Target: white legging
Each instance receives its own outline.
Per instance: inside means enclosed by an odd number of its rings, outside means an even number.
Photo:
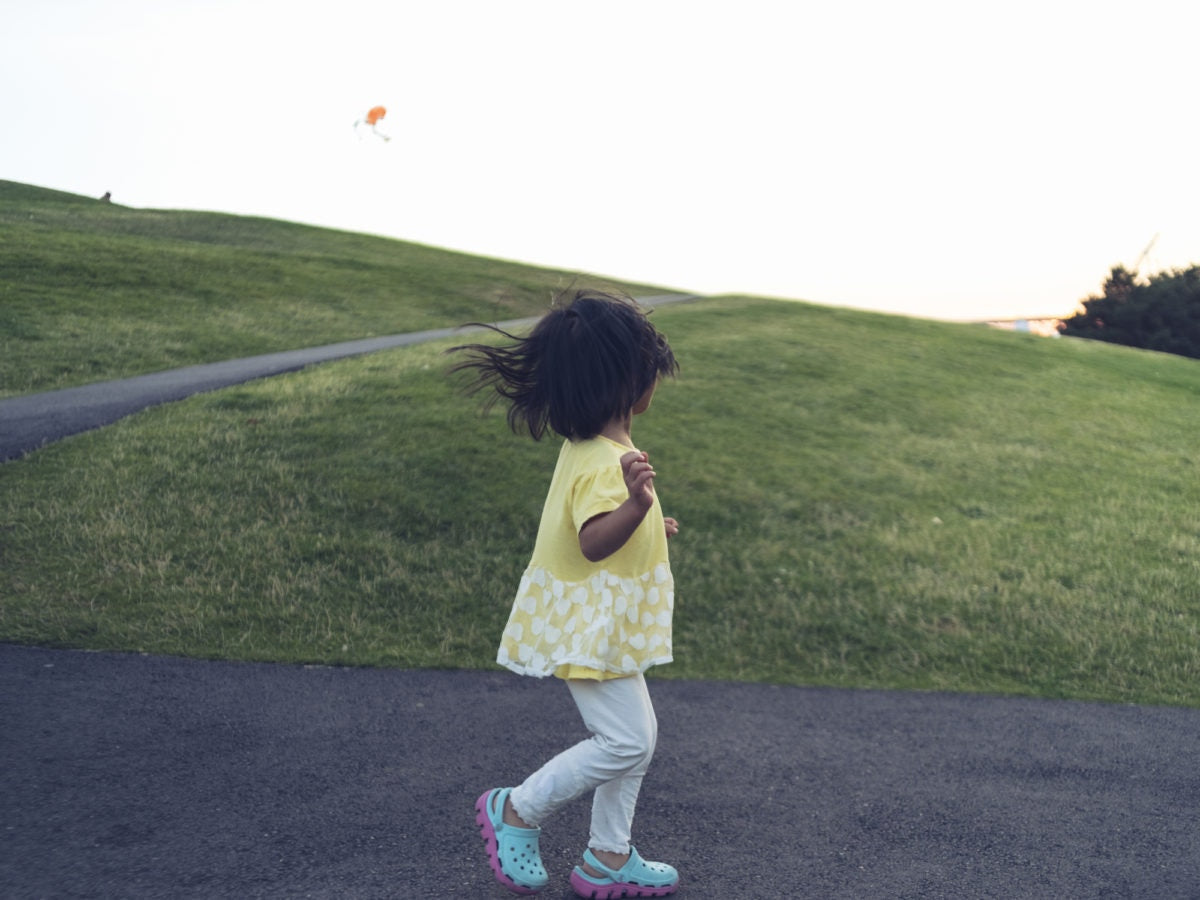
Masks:
[[[654,752],[657,736],[657,721],[644,677],[639,675],[605,681],[575,680],[566,681],[591,737],[558,754],[511,792],[511,800],[516,813],[530,825],[538,825],[562,806],[590,790],[594,790],[589,848],[623,854],[629,852],[633,816],[642,780]]]

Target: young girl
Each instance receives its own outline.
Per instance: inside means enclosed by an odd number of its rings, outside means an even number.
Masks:
[[[475,344],[454,348],[470,355],[453,369],[474,371],[474,389],[492,388],[509,403],[508,422],[515,432],[524,427],[536,441],[549,429],[565,438],[544,506],[532,559],[523,574],[496,660],[519,674],[563,678],[592,736],[556,756],[517,787],[488,790],[476,802],[477,818],[496,879],[516,893],[533,894],[549,882],[539,852],[540,823],[569,801],[594,790],[590,841],[569,882],[579,896],[588,898],[659,897],[675,892],[679,877],[672,866],[643,860],[630,841],[636,799],[656,743],[657,723],[643,674],[649,666],[670,662],[673,586],[666,541],[679,530],[676,521],[663,516],[653,487],[655,472],[646,453],[636,449],[631,437],[632,418],[648,410],[659,377],[676,373],[679,367],[668,344],[631,300],[585,289],[560,302],[522,339],[500,331],[514,343],[503,347]]]

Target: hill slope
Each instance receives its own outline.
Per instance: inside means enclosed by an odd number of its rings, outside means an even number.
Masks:
[[[0,396],[51,389],[187,365],[372,336],[451,326],[473,320],[493,321],[541,312],[553,290],[591,277],[467,255],[406,242],[266,219],[200,212],[133,209],[88,198],[7,181],[0,183]],[[664,293],[664,289],[605,280],[601,282],[635,293]]]
[[[654,311],[684,367],[635,426],[635,439],[653,455],[665,511],[682,522],[671,549],[678,587],[675,662],[663,676],[1009,693],[1200,705],[1200,483],[1196,471],[1195,399],[1200,393],[1200,365],[1191,360],[1083,342],[747,298],[718,298]],[[486,416],[445,377],[444,344],[390,351],[190,399],[62,443],[0,467],[0,640],[228,658],[403,666],[488,667],[533,536],[557,446],[508,435],[499,409]]]

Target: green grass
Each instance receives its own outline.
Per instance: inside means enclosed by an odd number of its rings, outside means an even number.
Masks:
[[[655,311],[684,368],[677,382],[664,384],[634,436],[654,457],[663,504],[683,525],[671,548],[677,583],[676,663],[656,671],[662,677],[725,678],[766,682],[987,692],[1200,706],[1200,509],[1194,426],[1200,367],[1195,361],[1103,345],[732,296]],[[0,466],[0,640],[221,658],[358,665],[488,667],[529,549],[558,446],[511,436],[498,409],[485,415],[446,378],[445,342],[348,360],[158,408]]]
[[[477,257],[404,242],[265,219],[198,212],[136,209],[7,181],[0,181],[0,396],[48,390],[175,367],[373,336],[452,326],[470,320],[495,321],[542,312],[554,290],[593,277]],[[663,293],[665,289],[603,280],[605,284],[637,294]]]

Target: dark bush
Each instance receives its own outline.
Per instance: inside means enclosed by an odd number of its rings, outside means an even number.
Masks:
[[[1114,266],[1104,284],[1102,296],[1085,298],[1082,310],[1061,323],[1059,330],[1062,335],[1093,339],[1200,359],[1200,264],[1189,268],[1161,272],[1141,281],[1122,266]]]

